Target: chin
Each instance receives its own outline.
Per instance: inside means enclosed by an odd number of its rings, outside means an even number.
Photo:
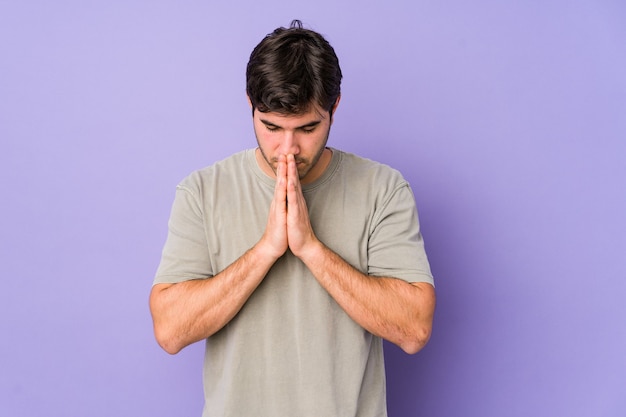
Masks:
[[[303,180],[309,173],[311,169],[311,167],[307,166],[302,169],[298,169],[298,175],[300,180]]]

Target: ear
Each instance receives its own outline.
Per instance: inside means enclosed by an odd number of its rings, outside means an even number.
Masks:
[[[332,108],[331,115],[331,124],[333,123],[335,111],[336,111],[338,106],[339,106],[340,98],[341,100],[341,95],[339,95],[336,100]]]
[[[254,110],[255,110],[252,103],[250,98],[248,94],[246,94],[246,98],[250,107],[252,112],[252,116],[254,116]]]

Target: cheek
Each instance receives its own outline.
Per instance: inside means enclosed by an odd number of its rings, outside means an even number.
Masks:
[[[310,144],[310,148],[313,149],[317,149],[324,146],[328,138],[328,131],[320,131],[318,135],[316,133],[314,137],[310,137],[308,143]]]
[[[261,133],[257,135],[257,139],[259,143],[259,145],[268,151],[271,151],[275,149],[279,146],[279,142],[274,135],[269,134],[261,132]]]
[[[263,126],[259,126],[255,125],[255,134],[257,141],[261,147],[268,148],[272,147],[272,139],[271,135],[269,135],[265,127]]]

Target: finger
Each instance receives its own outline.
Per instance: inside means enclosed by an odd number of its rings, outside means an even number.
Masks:
[[[286,184],[287,176],[287,164],[286,159],[284,155],[280,155],[277,160],[276,177],[276,189],[285,188]]]
[[[297,165],[295,161],[295,157],[291,154],[287,156],[287,190],[286,188],[288,202],[292,203],[292,205],[297,203],[300,196],[298,195],[299,187],[299,178],[297,170]]]
[[[280,177],[284,177],[286,174],[287,165],[288,161],[285,155],[279,155],[277,159],[277,168],[276,172],[277,178]]]
[[[287,165],[288,183],[286,191],[290,210],[288,211],[292,220],[294,220],[298,222],[308,217],[308,213],[306,210],[306,203],[304,198],[297,168],[297,164],[294,155],[287,155]]]
[[[284,156],[278,158],[276,165],[276,183],[273,198],[270,205],[268,221],[264,235],[265,241],[269,242],[278,257],[285,251],[288,245],[286,231],[287,212],[286,201],[286,185],[287,181],[286,176],[286,161]]]
[[[297,165],[294,154],[288,154],[287,157],[287,175],[289,187],[293,187],[295,189],[299,189],[300,182],[299,175],[297,169]]]

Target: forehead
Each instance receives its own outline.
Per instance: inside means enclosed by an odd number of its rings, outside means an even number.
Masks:
[[[329,113],[323,110],[318,106],[311,106],[307,112],[300,114],[286,114],[275,112],[261,112],[257,110],[254,111],[254,118],[263,122],[268,122],[281,127],[295,127],[308,124],[315,122],[321,122],[329,117]]]

